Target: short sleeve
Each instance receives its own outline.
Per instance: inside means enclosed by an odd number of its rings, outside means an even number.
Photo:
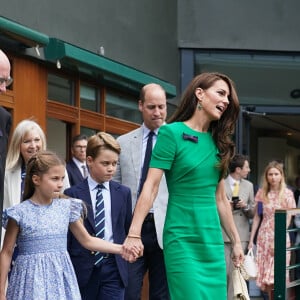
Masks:
[[[176,140],[171,129],[168,125],[164,125],[160,127],[156,143],[152,153],[152,159],[151,157],[150,167],[157,168],[165,170],[170,170],[175,157],[176,149]]]
[[[70,199],[71,201],[71,209],[69,222],[71,223],[75,222],[83,216],[84,210],[84,205],[82,200],[78,199]]]
[[[287,207],[290,209],[296,208],[296,204],[293,192],[289,189],[287,189]]]
[[[20,215],[18,208],[18,206],[13,206],[4,210],[2,216],[2,227],[6,229],[8,222],[9,219],[14,219],[17,223],[19,226],[21,216]]]

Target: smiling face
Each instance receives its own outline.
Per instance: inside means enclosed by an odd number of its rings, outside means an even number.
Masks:
[[[96,182],[101,183],[111,180],[115,172],[117,167],[118,157],[119,157],[117,153],[111,150],[106,149],[102,149],[95,159],[88,155],[86,161],[89,168],[89,172],[91,176]]]
[[[31,157],[35,154],[42,149],[42,142],[41,138],[39,134],[36,129],[32,129],[29,131],[23,136],[20,147],[20,151],[23,159],[24,159],[25,163],[27,163],[30,157]]]
[[[211,87],[205,90],[198,88],[196,89],[195,94],[198,99],[199,103],[201,104],[203,113],[205,113],[210,121],[219,120],[227,108],[229,104],[229,98],[230,94],[228,85],[225,81],[221,80],[217,80]]]

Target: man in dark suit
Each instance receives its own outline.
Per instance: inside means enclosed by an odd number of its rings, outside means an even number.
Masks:
[[[2,224],[2,218],[3,198],[5,165],[7,148],[8,143],[8,139],[11,126],[11,115],[2,107],[0,107],[0,224]],[[4,52],[0,49],[0,94],[6,93],[6,88],[12,83],[12,79],[10,76],[11,67],[8,59]],[[0,240],[1,238],[1,229],[0,231]]]
[[[81,182],[87,177],[88,173],[88,169],[86,163],[86,154],[87,140],[87,136],[85,135],[76,135],[72,140],[71,150],[72,156],[71,160],[66,164],[66,167],[68,174],[70,185],[71,186],[75,185]]]
[[[90,172],[88,177],[82,182],[64,191],[66,195],[84,200],[87,210],[87,215],[83,220],[85,227],[90,234],[111,242],[122,244],[128,232],[132,217],[132,211],[131,192],[129,188],[111,180],[115,172],[120,151],[120,146],[112,136],[105,133],[101,132],[89,138],[87,146],[87,162]],[[119,255],[114,255],[102,253],[95,253],[83,248],[70,232],[68,242],[68,249],[76,274],[81,294],[83,300],[119,300],[124,299],[125,287],[128,283],[128,263]],[[104,209],[104,216],[100,218],[103,222],[103,228],[99,230],[98,213],[99,187],[101,190],[101,201],[104,205],[102,213]],[[101,237],[99,232],[103,232],[104,229],[104,236]]]

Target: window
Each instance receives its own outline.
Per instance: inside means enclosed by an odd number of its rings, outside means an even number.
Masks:
[[[100,91],[98,90],[94,87],[82,84],[80,86],[80,107],[87,110],[98,112],[100,111]]]
[[[119,94],[119,93],[109,90],[108,90],[106,94],[106,115],[108,115],[121,119],[141,124],[142,120],[141,114],[138,108],[138,100],[135,98],[131,97],[128,95]]]
[[[74,84],[74,82],[69,79],[57,76],[58,75],[50,74],[49,72],[48,77],[48,99],[70,105],[74,105],[75,101]]]

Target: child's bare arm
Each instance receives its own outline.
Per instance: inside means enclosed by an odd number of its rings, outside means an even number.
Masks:
[[[0,293],[1,297],[6,294],[5,293],[5,289],[7,277],[9,270],[13,253],[17,237],[19,231],[19,227],[14,219],[9,219],[8,222],[6,230],[2,249],[0,253]]]

